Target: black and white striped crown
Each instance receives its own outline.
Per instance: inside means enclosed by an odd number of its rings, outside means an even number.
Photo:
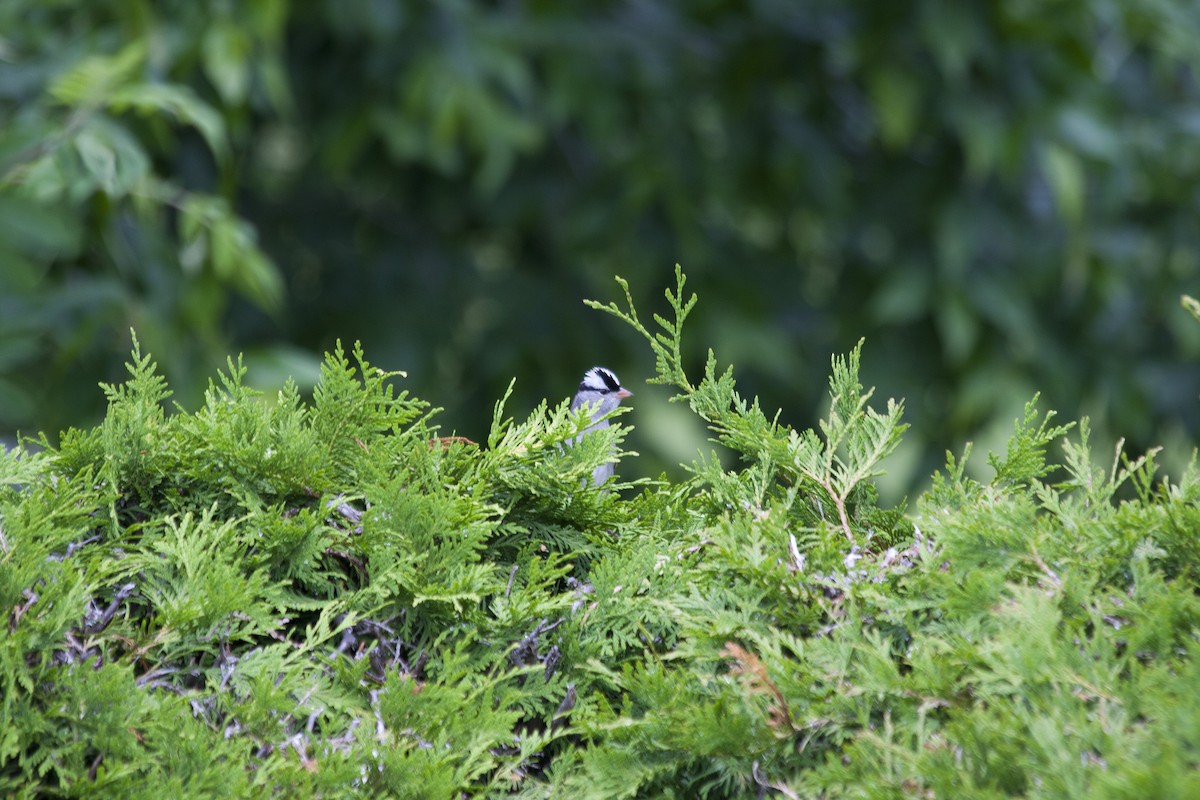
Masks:
[[[579,391],[591,391],[603,394],[618,392],[621,388],[620,381],[612,371],[604,367],[596,366],[586,372],[579,386]]]

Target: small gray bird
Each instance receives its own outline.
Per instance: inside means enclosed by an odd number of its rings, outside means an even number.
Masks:
[[[585,435],[595,430],[609,427],[609,420],[604,417],[618,407],[623,399],[630,397],[632,393],[623,387],[615,374],[607,368],[596,366],[586,372],[570,405],[570,410],[575,411],[585,406],[590,408],[591,419],[597,420],[583,431],[574,441],[578,441]],[[610,462],[601,465],[593,471],[593,485],[600,486],[614,474],[614,464]]]

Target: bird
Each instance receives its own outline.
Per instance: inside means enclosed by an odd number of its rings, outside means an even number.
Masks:
[[[592,422],[573,442],[578,442],[586,435],[596,430],[609,427],[609,420],[605,417],[619,406],[622,400],[631,397],[633,393],[623,387],[615,373],[604,367],[596,366],[586,371],[570,404],[570,411],[576,411],[587,406]],[[592,479],[593,485],[598,487],[604,484],[614,473],[614,463],[608,462],[594,468]]]

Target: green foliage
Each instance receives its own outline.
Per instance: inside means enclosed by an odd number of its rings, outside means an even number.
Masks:
[[[234,295],[265,312],[278,311],[284,299],[283,275],[258,240],[257,226],[234,207],[239,122],[230,112],[231,90],[220,96],[190,81],[196,34],[211,40],[223,29],[219,14],[180,37],[164,29],[149,5],[133,12],[116,4],[46,6],[17,0],[0,12],[4,61],[18,65],[0,85],[0,206],[9,222],[0,227],[0,315],[3,424],[9,427],[34,419],[58,423],[96,405],[64,387],[85,387],[112,376],[112,348],[131,323],[171,364],[194,360],[210,366],[225,346],[219,331]],[[282,21],[278,2],[273,13],[252,13],[238,23],[238,37],[265,57]],[[199,394],[201,373],[177,368],[189,401]],[[282,83],[263,84],[261,98],[280,103]],[[229,89],[232,60],[216,71],[218,88]]]
[[[698,299],[694,296],[683,302],[685,278],[680,265],[676,265],[676,290],[664,292],[676,318],[673,322],[655,314],[654,321],[663,331],[652,334],[637,317],[627,282],[618,277],[629,311],[623,311],[614,303],[604,305],[586,300],[588,305],[613,315],[631,325],[649,342],[655,354],[658,375],[650,382],[669,384],[679,389],[672,401],[686,401],[717,435],[717,441],[764,469],[764,482],[776,477],[788,485],[799,486],[818,495],[813,504],[823,520],[825,499],[844,533],[851,542],[857,540],[849,517],[851,496],[871,478],[880,474],[877,464],[893,452],[907,426],[899,424],[904,404],[889,400],[885,415],[866,406],[874,390],[864,392],[858,379],[862,342],[845,358],[834,357],[829,382],[831,401],[828,417],[818,423],[822,433],[792,431],[778,423],[781,410],[769,421],[761,409],[758,398],[748,403],[736,390],[731,366],[719,375],[715,356],[710,349],[703,379],[694,388],[682,370],[682,325]],[[693,470],[719,482],[719,473],[701,464]],[[760,506],[763,499],[761,491],[756,498]]]
[[[363,341],[377,360],[408,370],[420,395],[438,398],[444,427],[482,442],[490,405],[516,375],[514,400],[522,409],[568,393],[584,367],[601,361],[628,378],[640,369],[638,343],[577,308],[619,272],[640,288],[634,298],[648,313],[667,264],[687,263],[694,289],[720,301],[688,318],[693,345],[712,346],[737,369],[742,392],[785,410],[779,422],[803,430],[825,409],[825,360],[865,336],[863,381],[906,399],[905,419],[913,425],[880,488],[889,497],[916,492],[949,443],[973,440],[1001,453],[1010,420],[1037,389],[1051,407],[1088,410],[1099,441],[1125,437],[1137,453],[1167,441],[1185,442],[1162,465],[1179,475],[1200,427],[1199,333],[1178,297],[1200,285],[1200,155],[1193,146],[1200,109],[1200,15],[1194,0],[986,3],[780,0],[653,3],[289,2],[285,0],[4,0],[0,19],[0,434],[90,426],[105,410],[94,384],[118,380],[134,326],[182,404],[194,409],[228,352],[245,352],[257,388],[275,390],[290,373],[306,395],[335,339]],[[690,418],[670,414],[630,433],[648,474],[672,473],[706,435]],[[671,353],[695,380],[703,374],[704,347]]]
[[[1067,432],[1073,425],[1068,425],[1049,427],[1055,412],[1049,412],[1041,422],[1037,421],[1037,394],[1025,406],[1023,419],[1016,422],[1014,434],[1009,441],[1007,453],[1003,459],[996,456],[989,456],[989,464],[995,470],[997,481],[1013,483],[1027,483],[1043,477],[1051,470],[1045,465],[1046,446]]]
[[[166,407],[172,391],[135,339],[126,382],[103,386],[109,409],[101,425],[0,453],[0,792],[6,796],[435,797],[1190,797],[1200,789],[1200,639],[1200,473],[1194,465],[1176,482],[1157,478],[1156,453],[1094,465],[1088,423],[1057,426],[1031,401],[986,484],[953,455],[912,512],[878,506],[873,481],[901,433],[899,402],[877,411],[859,380],[862,344],[831,362],[829,413],[816,430],[793,431],[737,392],[732,366],[719,371],[713,354],[698,382],[688,378],[681,359],[684,321],[694,307],[679,270],[656,334],[641,325],[625,282],[627,309],[603,305],[650,341],[664,382],[741,461],[733,470],[702,454],[685,481],[618,481],[599,491],[587,480],[598,463],[616,457],[619,475],[629,466],[625,418],[567,447],[590,421],[565,403],[539,405],[523,422],[506,416],[509,393],[497,403],[486,445],[440,434],[429,406],[395,387],[403,375],[371,367],[360,348],[330,353],[311,402],[288,383],[273,398],[248,388],[246,366],[231,359],[197,411]]]

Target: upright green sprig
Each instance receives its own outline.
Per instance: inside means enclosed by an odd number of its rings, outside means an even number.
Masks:
[[[358,466],[370,463],[369,451],[372,444],[378,437],[397,431],[426,414],[434,412],[425,401],[411,398],[407,390],[396,391],[392,379],[408,377],[403,371],[386,371],[373,366],[366,359],[360,342],[356,341],[353,350],[354,365],[347,356],[339,339],[332,353],[328,353],[321,369],[321,380],[314,392],[313,408],[310,414],[311,428],[326,445],[331,462],[345,475],[354,475]]]
[[[881,473],[877,464],[894,451],[908,425],[900,424],[904,403],[889,399],[884,413],[866,406],[874,390],[864,390],[858,379],[862,340],[847,357],[834,357],[829,381],[831,400],[829,415],[819,423],[820,435],[811,429],[799,432],[778,424],[779,411],[770,419],[764,414],[757,398],[748,401],[737,392],[732,367],[719,371],[714,353],[709,351],[702,380],[694,387],[684,373],[681,351],[682,329],[685,320],[697,301],[696,294],[683,301],[686,277],[676,264],[676,289],[664,291],[674,313],[674,322],[655,313],[654,320],[663,332],[650,332],[639,319],[626,280],[615,277],[625,295],[627,311],[612,303],[584,300],[588,306],[616,316],[637,330],[650,344],[655,355],[657,376],[649,382],[672,385],[681,391],[671,400],[686,401],[717,435],[718,441],[764,467],[786,485],[807,487],[813,492],[815,512],[823,518],[826,497],[837,513],[837,525],[851,542],[857,540],[851,525],[851,498],[858,487]]]
[[[657,313],[653,314],[653,321],[665,331],[651,333],[639,319],[634,305],[627,281],[619,276],[614,276],[624,293],[629,312],[621,310],[615,302],[605,304],[589,299],[584,300],[585,305],[610,314],[626,322],[643,336],[650,344],[656,359],[656,377],[649,380],[650,383],[676,386],[684,394],[676,396],[673,400],[684,400],[697,390],[689,382],[683,369],[681,349],[682,325],[699,298],[693,293],[687,301],[683,301],[686,278],[679,264],[675,266],[676,288],[673,293],[669,287],[664,293],[674,313],[674,323]]]
[[[996,472],[995,482],[1024,486],[1046,475],[1055,468],[1046,464],[1046,450],[1048,445],[1074,427],[1074,423],[1052,426],[1051,422],[1055,415],[1054,411],[1047,412],[1039,422],[1037,403],[1040,395],[1036,394],[1025,406],[1022,419],[1015,421],[1014,434],[1008,443],[1006,454],[1002,457],[995,454],[989,455],[989,464]]]
[[[801,433],[791,432],[789,443],[791,459],[801,476],[821,486],[834,502],[841,528],[852,542],[855,538],[848,518],[847,503],[851,494],[861,483],[881,474],[878,464],[895,450],[907,425],[900,423],[904,403],[889,398],[885,414],[866,406],[875,390],[864,390],[858,378],[863,340],[860,340],[848,357],[833,357],[829,382],[831,401],[828,417],[819,422],[824,441],[811,429]]]
[[[130,488],[140,495],[150,491],[162,478],[157,454],[168,446],[173,433],[171,421],[166,415],[164,404],[172,393],[149,353],[143,356],[136,332],[132,331],[132,361],[125,364],[131,378],[123,384],[99,384],[108,402],[108,410],[101,429],[103,459],[99,474],[113,492],[110,516],[115,527],[117,523],[116,505],[117,492]]]
[[[1065,498],[1072,498],[1080,509],[1097,508],[1111,504],[1121,486],[1130,481],[1143,502],[1152,502],[1154,476],[1158,468],[1155,460],[1162,447],[1152,448],[1142,455],[1131,459],[1124,451],[1125,439],[1119,439],[1115,444],[1113,460],[1107,474],[1095,463],[1090,445],[1090,420],[1085,416],[1078,421],[1077,431],[1078,443],[1069,438],[1062,439],[1063,467],[1069,477],[1054,486],[1050,486],[1035,478],[1031,482],[1034,491],[1048,508],[1057,508]],[[1063,433],[1070,426],[1059,426]]]

